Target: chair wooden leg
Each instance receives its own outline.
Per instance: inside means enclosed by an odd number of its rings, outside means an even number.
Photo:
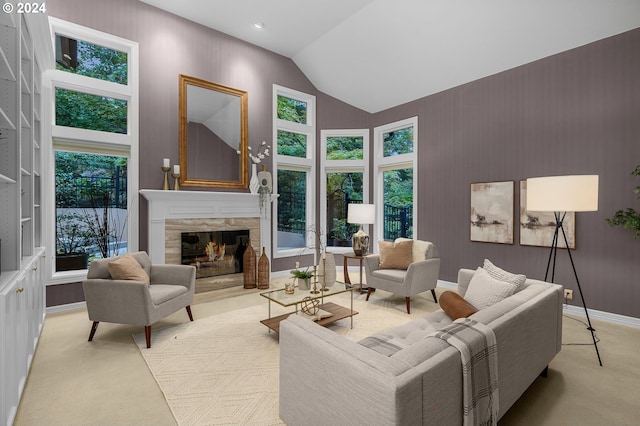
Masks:
[[[368,301],[371,294],[375,289],[372,287],[368,287],[366,298],[366,301]]]
[[[432,289],[431,292],[435,303],[438,303],[436,295],[435,289]]]
[[[544,370],[540,373],[540,376],[544,378],[548,377],[548,366],[546,366]]]
[[[99,324],[99,322],[98,321],[94,321],[92,325],[88,341],[91,342],[94,336],[96,331]]]
[[[151,347],[151,327],[152,326],[148,325],[146,326],[145,327],[145,333],[146,343],[146,347],[149,348]]]
[[[410,297],[406,297],[406,303],[407,313],[410,314]]]
[[[194,321],[193,320],[192,312],[190,306],[186,306],[186,308],[190,321]]]

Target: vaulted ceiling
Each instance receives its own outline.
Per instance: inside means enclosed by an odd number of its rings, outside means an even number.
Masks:
[[[144,2],[292,59],[318,89],[334,97],[371,113],[380,111],[601,39],[640,27],[640,0],[270,0],[141,0]],[[257,21],[265,25],[260,31],[254,25]]]

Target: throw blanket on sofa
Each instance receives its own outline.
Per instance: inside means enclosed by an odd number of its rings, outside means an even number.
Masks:
[[[469,318],[460,318],[444,328],[429,335],[443,340],[458,349],[461,355],[463,378],[463,401],[464,425],[497,425],[499,411],[498,388],[498,372],[497,347],[495,335],[489,327]]]

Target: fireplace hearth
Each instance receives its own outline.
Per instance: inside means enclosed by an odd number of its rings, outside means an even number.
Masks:
[[[249,240],[249,230],[232,230],[228,231],[181,232],[181,264],[196,266],[196,278],[202,278],[239,273],[243,273],[243,255]]]

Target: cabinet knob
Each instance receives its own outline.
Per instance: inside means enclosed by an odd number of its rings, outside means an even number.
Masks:
[[[22,293],[24,290],[24,288],[18,288],[17,290],[16,288],[16,293]]]
[[[36,264],[32,269],[32,270],[37,271],[38,267]]]

